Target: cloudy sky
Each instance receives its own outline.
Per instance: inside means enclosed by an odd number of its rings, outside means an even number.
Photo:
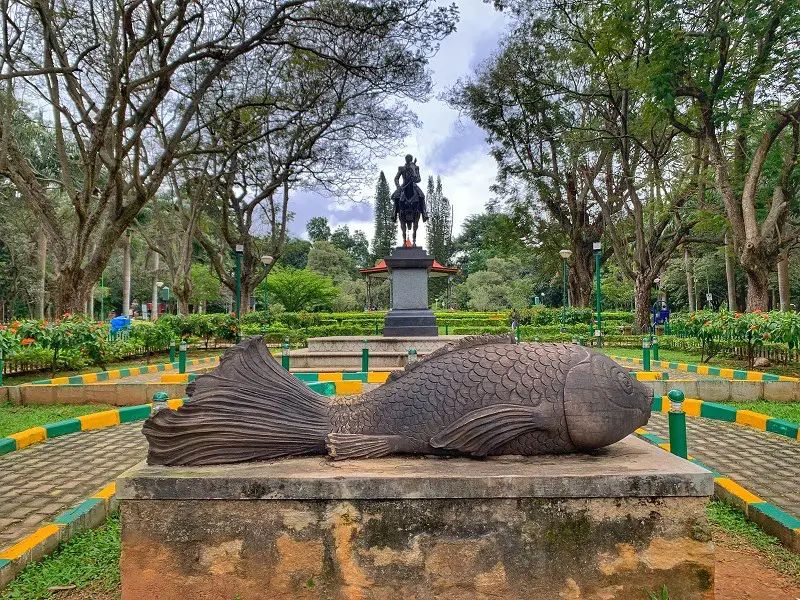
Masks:
[[[463,0],[459,3],[460,19],[457,31],[442,42],[440,51],[431,61],[434,85],[432,100],[423,104],[411,103],[411,107],[419,116],[423,126],[410,132],[402,153],[379,161],[374,180],[382,169],[393,188],[392,180],[406,152],[418,158],[424,189],[429,175],[441,176],[444,192],[454,205],[454,234],[458,233],[465,216],[481,212],[490,196],[489,186],[493,183],[496,171],[494,160],[487,153],[488,147],[484,140],[484,135],[471,120],[461,115],[436,97],[461,78],[471,74],[474,68],[494,51],[507,23],[506,17],[485,3],[474,0]],[[321,215],[328,218],[333,228],[341,224],[349,225],[351,232],[359,228],[371,239],[374,226],[371,202],[356,203],[350,202],[344,203],[310,193],[296,193],[291,206],[296,216],[290,226],[292,235],[306,237],[305,225],[310,218]],[[371,200],[374,193],[374,183],[372,188],[363,190],[363,198]]]

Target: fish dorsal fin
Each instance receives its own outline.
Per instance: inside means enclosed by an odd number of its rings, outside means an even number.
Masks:
[[[488,334],[468,336],[454,342],[450,342],[428,354],[422,358],[407,365],[404,370],[392,372],[387,382],[395,381],[403,376],[408,372],[420,367],[428,361],[449,353],[470,348],[489,344],[506,343],[515,343],[515,339],[513,334],[509,333],[500,335],[492,334]]]

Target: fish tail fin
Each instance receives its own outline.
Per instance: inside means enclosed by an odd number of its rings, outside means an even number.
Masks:
[[[143,431],[149,443],[148,463],[162,465],[200,465],[265,460],[286,456],[326,452],[325,437],[332,429],[327,401],[281,367],[268,351],[261,337],[246,340],[225,352],[217,369],[198,378],[186,388],[191,400],[176,411],[164,409],[152,415],[144,424]]]

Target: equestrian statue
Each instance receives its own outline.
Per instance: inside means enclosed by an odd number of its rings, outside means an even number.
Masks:
[[[396,224],[399,216],[404,245],[411,245],[416,246],[416,237],[420,216],[427,223],[428,217],[425,201],[425,195],[417,184],[422,181],[416,159],[409,154],[405,156],[405,164],[399,167],[394,180],[396,188],[392,195],[393,205],[393,222]],[[412,240],[409,244],[408,235],[408,229],[412,230]],[[402,177],[402,185],[399,183]]]

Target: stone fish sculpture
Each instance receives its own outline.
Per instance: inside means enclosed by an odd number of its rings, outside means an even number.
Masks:
[[[218,368],[196,379],[187,390],[192,399],[176,411],[162,410],[149,417],[142,429],[149,442],[148,463],[166,465],[200,465],[255,461],[307,454],[327,454],[331,459],[373,458],[396,453],[482,457],[508,454],[529,455],[566,453],[600,448],[620,440],[649,420],[652,393],[606,356],[576,344],[518,343],[510,336],[472,336],[441,348],[391,376],[383,386],[362,395],[325,399],[283,369],[270,355],[261,337],[248,339],[225,353]]]

